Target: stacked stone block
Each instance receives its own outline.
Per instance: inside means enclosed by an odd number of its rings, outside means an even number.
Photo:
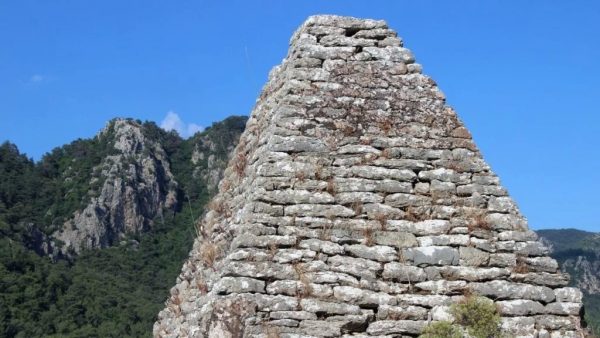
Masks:
[[[503,330],[516,337],[580,337],[581,291],[567,286],[568,280],[537,238],[477,149],[468,132],[432,79],[421,73],[421,67],[399,37],[382,21],[332,16],[311,16],[293,35],[287,57],[271,73],[219,187],[220,191],[198,226],[198,237],[166,304],[153,329],[157,337],[416,337],[431,321],[452,320],[448,307],[470,293],[492,298],[501,313]]]

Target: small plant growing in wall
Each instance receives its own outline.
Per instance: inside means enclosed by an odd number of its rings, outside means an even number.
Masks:
[[[466,328],[470,335],[477,338],[497,338],[502,337],[502,333],[500,329],[500,316],[494,302],[486,298],[473,295],[467,295],[462,301],[453,305],[450,310],[456,321],[456,323]]]
[[[243,153],[238,153],[236,157],[235,158],[234,165],[234,170],[237,175],[237,176],[241,178],[244,174],[246,168],[247,162],[247,156]]]
[[[219,252],[217,245],[211,242],[207,241],[205,241],[202,245],[200,249],[200,256],[204,265],[207,267],[214,268],[214,264],[217,258],[218,258]]]
[[[512,268],[513,273],[520,274],[525,274],[530,272],[529,267],[526,261],[526,257],[522,255],[518,255],[516,258],[516,265]]]
[[[486,218],[486,213],[483,211],[474,211],[467,213],[468,222],[467,226],[470,233],[477,231],[489,231],[493,230],[493,226]]]
[[[331,177],[327,182],[327,189],[326,189],[329,194],[334,195],[336,194],[336,188],[334,180]]]
[[[365,245],[368,246],[373,246],[375,243],[374,234],[374,230],[372,227],[368,226],[363,229],[363,235],[365,239]]]
[[[438,322],[434,322],[427,326],[423,331],[419,338],[462,338],[463,336],[462,331],[455,325],[450,322],[446,321],[440,321]]]
[[[374,217],[376,221],[378,221],[380,225],[381,230],[383,231],[387,230],[387,223],[388,219],[386,215],[382,212],[378,212],[380,213],[376,213]]]
[[[463,332],[467,332],[469,337],[478,338],[502,338],[506,337],[502,332],[500,328],[500,316],[494,302],[489,299],[467,293],[463,300],[451,306],[450,311],[455,320],[454,324],[447,321],[434,322],[427,326],[423,331],[419,338],[459,338],[464,336]]]

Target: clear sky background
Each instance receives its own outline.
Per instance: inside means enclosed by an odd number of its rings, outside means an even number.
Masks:
[[[396,30],[424,67],[424,72],[435,79],[474,136],[485,157],[527,216],[533,228],[573,227],[600,232],[600,141],[599,98],[600,94],[600,2],[596,1],[296,1],[63,1],[0,0],[0,141],[8,139],[36,160],[51,149],[80,137],[91,137],[111,118],[121,116],[166,123],[181,130],[184,136],[230,115],[248,115],[271,68],[285,56],[291,34],[309,15],[325,13],[384,19]]]

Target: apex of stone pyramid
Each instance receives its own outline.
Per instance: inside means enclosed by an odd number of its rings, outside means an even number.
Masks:
[[[413,55],[385,22],[335,16],[311,16],[293,36],[286,59],[273,70],[259,98],[220,185],[220,190],[197,227],[199,235],[153,331],[159,337],[285,337],[416,336],[431,322],[451,319],[448,308],[467,294],[474,293],[493,299],[502,317],[502,328],[506,333],[522,337],[577,337],[580,333],[581,291],[567,287],[568,279],[533,233],[527,229],[527,222],[478,151],[470,135],[432,79],[423,74]]]

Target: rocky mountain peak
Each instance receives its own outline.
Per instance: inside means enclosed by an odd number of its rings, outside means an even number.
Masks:
[[[64,243],[62,252],[71,251],[78,252],[82,249],[103,248],[111,245],[129,234],[136,234],[149,230],[154,219],[162,215],[164,209],[175,209],[178,204],[178,185],[171,170],[168,157],[161,143],[148,136],[147,128],[137,121],[129,119],[114,119],[95,137],[104,139],[112,150],[93,170],[94,174],[90,181],[90,186],[99,188],[90,192],[90,201],[84,209],[75,211],[73,217],[67,220],[61,229],[54,234],[55,238]]]

